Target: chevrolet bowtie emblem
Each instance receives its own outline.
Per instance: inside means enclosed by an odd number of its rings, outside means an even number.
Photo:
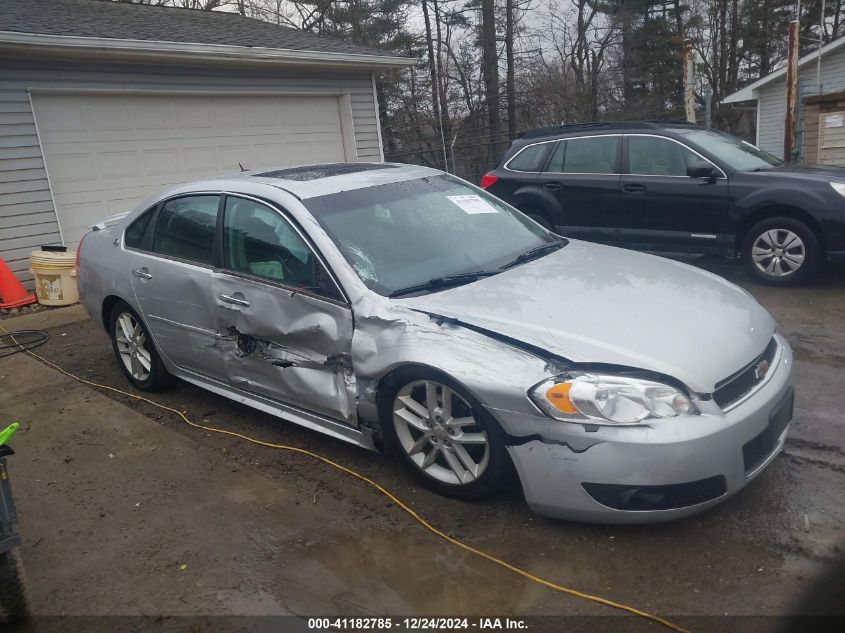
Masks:
[[[760,380],[767,374],[769,367],[769,361],[764,359],[759,363],[755,366],[754,372],[756,380]]]

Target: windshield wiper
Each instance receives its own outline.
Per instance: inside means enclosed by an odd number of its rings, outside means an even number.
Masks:
[[[417,292],[432,291],[446,288],[472,282],[480,278],[498,274],[499,271],[474,271],[433,278],[426,282],[393,291],[388,297],[396,297]]]
[[[500,269],[504,270],[528,261],[539,258],[553,251],[563,247],[569,242],[563,238],[559,238],[558,241],[533,248],[519,255],[511,261],[501,266]]]

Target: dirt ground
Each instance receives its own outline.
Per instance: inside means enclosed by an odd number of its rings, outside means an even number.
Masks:
[[[310,458],[192,429],[171,414],[118,394],[86,388],[21,355],[0,360],[0,406],[6,419],[20,418],[24,428],[13,443],[18,452],[10,464],[19,505],[24,556],[35,613],[43,615],[345,615],[404,614],[557,616],[562,615],[615,615],[613,610],[548,590],[435,538],[371,488]],[[439,529],[549,580],[678,619],[694,630],[726,630],[724,621],[700,616],[778,616],[794,611],[797,597],[820,572],[845,553],[845,418],[839,398],[845,385],[845,267],[830,269],[820,282],[808,288],[774,289],[755,285],[731,262],[705,261],[697,263],[747,288],[772,312],[796,352],[796,412],[784,454],[740,494],[702,515],[666,524],[622,527],[585,525],[544,519],[530,514],[516,485],[500,498],[472,503],[445,499],[418,488],[395,461],[313,433],[186,384],[153,396],[155,401],[186,411],[189,418],[267,441],[310,449],[368,476],[395,493]],[[51,328],[51,340],[37,352],[88,380],[128,389],[102,327],[88,320]],[[630,617],[607,630],[660,630]],[[760,622],[761,630],[775,630],[778,622],[774,617]],[[540,623],[535,630],[562,630],[562,626]]]

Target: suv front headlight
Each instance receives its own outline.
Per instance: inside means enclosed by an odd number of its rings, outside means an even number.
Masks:
[[[845,183],[840,182],[830,181],[829,184],[836,192],[845,197]]]
[[[529,393],[531,400],[554,419],[592,424],[621,425],[640,424],[650,419],[699,414],[697,410],[685,394],[673,386],[644,379],[602,374],[583,373],[557,376],[546,380],[533,387]]]

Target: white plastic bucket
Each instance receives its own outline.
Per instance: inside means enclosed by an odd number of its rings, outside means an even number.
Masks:
[[[53,252],[40,250],[31,252],[30,259],[30,271],[34,276],[36,284],[36,295],[39,303],[52,306],[70,305],[78,302],[79,298],[75,267],[76,251]]]

